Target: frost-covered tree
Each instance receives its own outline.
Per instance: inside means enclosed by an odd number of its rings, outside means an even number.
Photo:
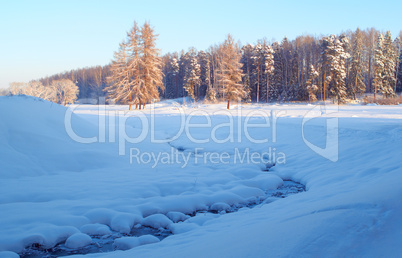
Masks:
[[[362,33],[358,27],[353,36],[352,47],[352,54],[351,67],[349,79],[349,85],[348,89],[350,94],[355,101],[357,98],[357,94],[365,92],[366,86],[364,82],[363,73],[364,66],[363,65],[363,42]]]
[[[141,56],[143,53],[143,44],[139,27],[135,21],[132,28],[127,34],[127,42],[126,44],[128,57],[127,58],[126,67],[127,71],[128,81],[129,88],[127,93],[129,94],[129,109],[131,109],[131,105],[134,104],[138,107],[141,108],[140,102],[145,98],[144,93],[142,88],[144,83],[143,79],[141,76],[141,71],[144,64]]]
[[[54,80],[51,85],[51,86],[55,92],[55,101],[60,104],[65,105],[73,103],[77,99],[79,91],[78,87],[73,81],[66,79],[63,79],[59,80]]]
[[[174,96],[177,97],[178,95],[178,81],[179,69],[179,65],[178,61],[176,57],[174,57],[171,62],[172,72],[172,74],[174,78],[174,86],[175,84],[174,91]]]
[[[269,85],[270,77],[274,70],[274,51],[272,47],[268,45],[265,45],[263,49],[264,63],[264,73],[266,77],[266,101],[268,104],[269,100]]]
[[[381,33],[378,37],[376,46],[375,50],[374,75],[374,79],[373,77],[374,83],[374,100],[376,99],[376,95],[378,91],[378,89],[382,89],[383,88],[382,84],[383,84],[384,63],[385,63],[383,52],[383,46],[384,38],[382,34]]]
[[[41,82],[37,81],[30,81],[26,86],[23,91],[23,94],[33,96],[44,99],[49,101],[56,102],[56,93],[54,88],[52,87],[45,87]]]
[[[184,79],[184,88],[187,93],[190,97],[191,98],[195,100],[197,97],[197,90],[199,86],[201,81],[200,78],[200,65],[199,65],[195,56],[192,56],[191,59],[190,63],[187,69]]]
[[[114,55],[114,59],[111,65],[111,74],[108,78],[110,86],[104,89],[108,94],[108,99],[126,104],[129,104],[129,110],[133,104],[141,109],[142,105],[145,109],[145,104],[159,98],[159,89],[163,90],[163,76],[161,68],[161,59],[159,56],[159,49],[155,47],[156,36],[149,23],[145,22],[142,28],[139,28],[136,23],[127,35],[127,42],[123,41],[120,45],[119,50]]]
[[[231,108],[230,107],[230,102],[233,100],[241,100],[245,94],[244,87],[242,83],[242,74],[241,53],[239,45],[235,43],[233,37],[229,34],[223,44],[221,44],[218,50],[220,58],[219,61],[219,65],[217,75],[218,76],[217,80],[223,95],[228,100],[227,109]]]
[[[141,27],[142,51],[141,61],[142,66],[140,70],[141,81],[142,81],[140,106],[142,104],[145,109],[145,104],[154,100],[159,100],[159,90],[164,91],[163,76],[161,68],[162,63],[159,54],[160,50],[156,48],[156,40],[157,36],[154,32],[154,30],[148,22],[145,22],[142,28]]]
[[[330,83],[330,91],[331,95],[337,99],[338,104],[346,102],[346,91],[345,80],[346,76],[345,61],[349,56],[345,49],[348,43],[348,39],[343,35],[338,38],[334,35],[329,36],[323,39],[325,43],[325,49],[323,53],[328,63],[329,74],[325,80]]]
[[[137,92],[133,89],[132,84],[132,77],[133,73],[129,69],[128,63],[129,57],[127,51],[127,45],[124,41],[119,44],[119,50],[114,53],[114,58],[111,64],[111,75],[107,77],[107,80],[110,85],[103,90],[107,92],[107,99],[115,102],[119,102],[124,104],[128,104],[131,111],[131,105],[135,104],[135,100]]]
[[[273,45],[274,53],[274,62],[273,81],[271,86],[269,89],[269,99],[274,101],[278,101],[280,98],[281,93],[283,84],[283,73],[284,67],[282,55],[282,49],[281,45],[277,42],[276,41]]]
[[[313,102],[317,100],[316,93],[318,89],[318,87],[315,83],[315,80],[318,76],[319,75],[317,71],[315,70],[313,65],[310,65],[309,69],[308,70],[308,78],[305,85],[306,85],[306,90],[308,93],[308,95],[309,103]]]
[[[396,65],[397,55],[395,47],[393,43],[392,38],[390,31],[387,31],[382,45],[383,62],[384,66],[383,65],[382,83],[378,88],[379,92],[387,98],[394,95],[394,91],[393,91],[396,81],[395,73],[396,69]]]
[[[264,61],[263,58],[263,48],[261,44],[257,44],[253,49],[251,58],[255,69],[253,69],[253,75],[255,79],[256,91],[256,101],[258,104],[260,97],[260,79],[262,72],[262,66]]]

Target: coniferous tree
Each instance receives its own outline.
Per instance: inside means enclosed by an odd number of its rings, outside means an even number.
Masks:
[[[283,73],[284,67],[282,55],[282,49],[281,45],[277,42],[276,41],[273,45],[274,53],[274,66],[273,79],[273,83],[269,90],[269,98],[272,100],[276,101],[280,100],[280,96],[282,91],[283,83]]]
[[[352,49],[352,61],[349,82],[349,92],[355,101],[357,98],[357,94],[365,92],[366,86],[363,80],[363,50],[362,33],[358,27],[353,36]]]
[[[384,38],[382,34],[380,34],[377,40],[377,44],[375,50],[374,76],[373,81],[374,79],[374,102],[375,100],[378,89],[382,89],[383,87],[383,82],[384,64],[385,62],[383,52],[383,46]]]
[[[383,46],[382,50],[384,66],[383,65],[382,83],[380,87],[378,87],[379,92],[387,98],[394,95],[394,91],[393,91],[396,80],[395,75],[397,55],[396,54],[395,48],[392,41],[392,37],[390,31],[387,31],[382,46]]]
[[[244,87],[242,83],[242,64],[240,63],[241,55],[240,49],[238,45],[234,41],[233,37],[229,34],[226,39],[224,43],[220,46],[219,50],[219,54],[220,58],[218,70],[218,82],[221,87],[222,95],[228,100],[227,109],[231,108],[230,107],[230,102],[233,100],[241,100],[245,94]]]
[[[346,101],[346,91],[345,80],[346,76],[345,65],[345,61],[349,56],[345,50],[345,46],[348,42],[347,38],[341,35],[339,39],[334,35],[332,35],[324,39],[328,43],[324,52],[325,58],[328,62],[328,66],[330,74],[327,76],[326,81],[330,83],[330,91],[331,95],[337,99],[338,104],[345,103]]]
[[[263,54],[264,52],[264,73],[266,76],[266,101],[268,104],[269,100],[269,95],[270,87],[269,81],[270,83],[270,77],[274,70],[274,51],[272,47],[268,45],[266,45],[265,44]]]
[[[179,64],[176,57],[175,56],[172,60],[171,64],[173,77],[174,77],[174,98],[178,97],[179,90],[178,87],[178,82],[179,68]]]
[[[318,76],[319,75],[317,71],[315,70],[313,65],[310,65],[308,72],[308,79],[306,82],[306,90],[308,93],[308,95],[309,103],[313,102],[317,100],[316,93],[318,89],[318,86],[315,84],[315,80]]]
[[[123,41],[119,46],[119,50],[114,53],[114,58],[111,65],[111,75],[107,79],[110,85],[103,90],[107,92],[107,98],[114,102],[120,102],[124,104],[129,104],[129,109],[134,104],[133,100],[135,96],[135,92],[131,89],[131,83],[130,73],[128,67],[128,61],[127,44]]]
[[[191,98],[195,100],[197,99],[197,89],[200,84],[200,66],[197,61],[194,55],[193,57],[192,55],[190,63],[187,69],[184,79],[184,88],[187,93],[190,97]]]
[[[160,50],[156,48],[156,40],[157,36],[149,23],[146,21],[141,29],[142,49],[143,47],[141,60],[142,66],[139,73],[141,78],[142,85],[141,90],[140,105],[142,104],[145,109],[145,104],[155,100],[159,100],[159,88],[162,92],[164,89],[163,80],[163,76],[161,68],[162,63],[159,54]]]

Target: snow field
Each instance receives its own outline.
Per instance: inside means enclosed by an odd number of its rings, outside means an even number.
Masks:
[[[122,237],[114,240],[114,247],[122,251],[91,255],[111,257],[158,256],[177,257],[200,256],[228,257],[305,256],[394,256],[401,252],[401,195],[402,171],[399,163],[402,138],[402,107],[327,106],[325,111],[306,105],[246,105],[234,107],[229,113],[233,115],[233,123],[264,123],[265,117],[255,111],[282,112],[274,134],[271,128],[250,128],[249,133],[254,139],[270,138],[267,143],[255,143],[247,138],[243,127],[221,127],[213,131],[214,127],[230,121],[222,104],[177,107],[162,103],[155,104],[155,138],[169,140],[165,143],[153,143],[149,133],[140,143],[125,142],[125,156],[118,156],[119,142],[99,142],[84,144],[73,141],[66,133],[64,120],[66,108],[30,97],[3,97],[0,102],[0,178],[0,233],[0,255],[13,255],[34,244],[49,248],[61,243],[72,248],[80,248],[91,243],[91,236],[107,236],[114,233],[128,234],[134,229],[144,226],[170,231],[174,234],[159,242],[154,236]],[[99,136],[102,127],[108,140],[122,113],[112,113],[126,107],[110,105],[99,114],[96,106],[71,106],[74,132],[83,137]],[[227,152],[232,158],[237,152],[263,153],[270,148],[277,155],[282,152],[286,157],[286,162],[275,166],[270,172],[263,172],[264,164],[236,163],[231,159],[226,163],[196,162],[196,156],[209,152]],[[332,162],[316,153],[306,145],[305,140],[325,149],[326,120],[338,117],[339,155],[337,162]],[[145,153],[169,153],[173,150],[189,156],[189,163],[148,164],[130,163],[130,148],[136,148]],[[271,197],[253,209],[243,208],[233,213],[225,214],[230,208],[252,203],[276,189],[289,179],[306,185],[308,191],[284,199]],[[212,135],[222,140],[234,134],[235,141],[195,143],[184,133],[177,136],[182,113],[189,115],[196,111],[190,123],[207,123],[206,113],[211,114],[211,127],[189,128],[190,136],[199,139],[210,139]],[[141,134],[144,123],[132,116],[125,121],[126,133],[134,138]],[[312,117],[304,125],[304,139],[300,130],[305,117]],[[99,119],[102,115],[107,121],[104,129]],[[151,116],[151,110],[140,111],[147,117]],[[216,214],[199,212],[213,210]],[[236,140],[240,134],[242,141]]]

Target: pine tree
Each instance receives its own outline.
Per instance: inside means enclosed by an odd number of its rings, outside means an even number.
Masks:
[[[274,51],[272,47],[268,45],[265,45],[263,50],[264,60],[264,73],[266,76],[266,101],[268,104],[269,100],[269,89],[270,91],[269,85],[270,77],[274,70]]]
[[[345,60],[350,56],[346,53],[345,49],[348,42],[347,38],[344,36],[340,36],[339,40],[334,34],[324,39],[327,44],[324,52],[325,58],[327,61],[330,75],[326,77],[326,81],[330,83],[330,91],[331,95],[337,99],[338,104],[345,103],[346,101],[346,90],[345,81],[346,75],[345,64]]]
[[[198,62],[200,66],[200,84],[198,94],[201,97],[206,95],[206,91],[208,87],[211,83],[211,72],[210,59],[209,54],[203,51],[200,51],[197,56]]]
[[[200,84],[200,66],[197,61],[194,55],[193,57],[192,55],[190,64],[187,68],[187,70],[184,79],[184,88],[189,96],[196,101],[197,97],[197,89]]]
[[[140,75],[142,83],[140,101],[140,106],[142,103],[145,109],[145,104],[155,100],[159,100],[159,89],[163,91],[164,89],[163,80],[163,76],[161,68],[162,63],[159,54],[160,49],[157,49],[155,44],[157,36],[149,23],[146,21],[141,29],[141,33],[143,53],[142,58],[141,56],[142,66],[140,71]]]
[[[269,90],[269,98],[272,100],[276,101],[280,100],[280,96],[283,89],[283,73],[284,67],[282,55],[282,49],[281,45],[277,42],[276,41],[273,45],[274,53],[274,66],[273,79],[273,83]]]
[[[254,78],[255,78],[256,92],[256,102],[259,103],[260,95],[260,83],[261,79],[260,78],[262,73],[263,55],[263,51],[262,46],[261,44],[257,44],[253,49],[252,55],[251,57],[253,64],[253,65],[255,68],[252,73]]]
[[[174,86],[175,84],[174,91],[174,98],[176,98],[177,97],[179,92],[178,87],[178,82],[179,68],[179,64],[177,60],[178,59],[174,57],[172,60],[171,64],[172,68],[172,72],[174,79]]]
[[[363,50],[362,33],[358,27],[353,36],[352,53],[352,62],[349,81],[349,92],[352,96],[355,101],[357,98],[357,93],[361,93],[365,92],[366,86],[363,80]]]
[[[126,45],[128,53],[127,66],[127,71],[129,79],[129,92],[130,94],[129,109],[131,109],[131,105],[135,104],[137,108],[143,98],[141,88],[144,82],[141,77],[140,73],[143,66],[142,60],[140,58],[143,50],[142,45],[141,39],[140,30],[136,22],[134,22],[134,26],[132,28],[127,34],[128,41],[127,41]]]
[[[131,87],[131,78],[128,66],[128,60],[129,58],[127,52],[127,44],[123,41],[119,46],[119,50],[114,53],[114,58],[111,64],[111,75],[106,78],[110,85],[103,90],[107,92],[108,99],[114,102],[120,102],[124,104],[129,104],[131,110],[131,105],[134,104],[133,100],[135,97],[135,93]]]
[[[395,85],[396,81],[395,73],[396,69],[396,63],[397,57],[395,48],[392,41],[392,37],[390,31],[387,31],[383,43],[383,47],[382,51],[384,63],[382,81],[381,87],[378,88],[379,92],[387,97],[387,98],[394,95],[393,89]]]
[[[382,34],[381,33],[378,37],[377,44],[375,50],[375,57],[374,70],[375,68],[374,75],[374,79],[373,77],[374,83],[374,102],[375,100],[378,89],[382,89],[383,87],[383,77],[384,65],[383,44],[384,38]]]
[[[241,55],[240,49],[238,45],[234,43],[233,37],[229,34],[226,39],[224,43],[220,46],[219,51],[220,61],[219,59],[218,76],[218,82],[221,87],[222,95],[225,96],[228,102],[227,109],[229,109],[231,100],[240,100],[245,94],[244,87],[242,83],[242,64],[240,63]]]
[[[310,65],[309,69],[308,70],[308,79],[306,82],[306,90],[308,93],[309,104],[317,100],[316,93],[318,89],[318,87],[315,83],[315,80],[318,76],[319,75],[317,71],[315,70],[313,65]]]

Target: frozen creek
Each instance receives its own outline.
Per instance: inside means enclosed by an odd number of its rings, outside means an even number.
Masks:
[[[90,244],[83,247],[74,249],[66,247],[66,242],[61,243],[50,249],[46,249],[38,244],[33,244],[29,247],[25,248],[23,252],[19,253],[20,257],[33,258],[46,257],[48,258],[80,254],[103,253],[118,250],[123,250],[130,249],[129,244],[128,245],[121,241],[123,244],[119,244],[119,239],[123,239],[129,237],[138,237],[139,239],[145,239],[145,243],[140,243],[140,240],[138,245],[157,242],[173,235],[172,231],[168,228],[161,227],[159,228],[155,228],[138,224],[139,225],[134,226],[129,234],[124,234],[112,231],[112,234],[102,235],[91,235],[92,241]],[[257,198],[254,202],[243,204],[238,204],[230,206],[220,205],[212,206],[207,210],[202,210],[189,214],[185,214],[186,217],[172,222],[177,223],[183,223],[188,219],[200,216],[221,216],[228,213],[238,212],[240,210],[245,209],[256,208],[263,205],[266,205],[276,200],[287,197],[291,195],[306,191],[305,186],[304,185],[287,179],[280,187],[274,190],[265,191],[265,196]]]

